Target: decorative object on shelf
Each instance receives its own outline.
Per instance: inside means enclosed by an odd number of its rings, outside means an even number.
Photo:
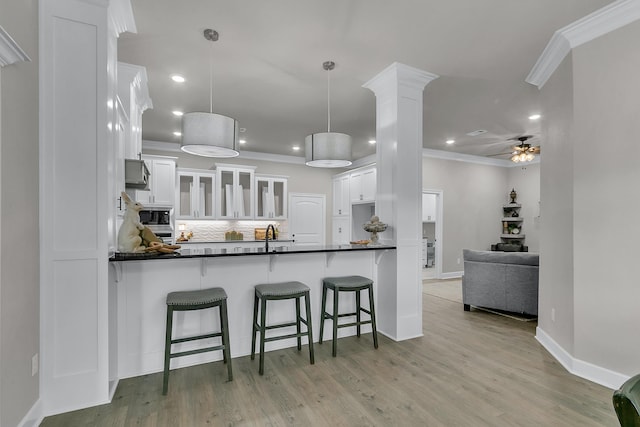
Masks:
[[[210,113],[198,112],[187,113],[182,116],[182,129],[181,150],[191,154],[208,157],[229,158],[239,156],[237,148],[239,136],[238,127],[238,122],[234,119],[226,116],[213,113],[213,55],[212,53],[210,68]],[[214,42],[220,37],[217,31],[207,28],[204,32],[204,38],[209,41]]]
[[[307,166],[332,168],[339,167],[345,167],[351,165],[351,136],[341,133],[331,132],[330,105],[330,71],[336,67],[334,61],[327,61],[323,63],[323,67],[327,72],[327,111],[328,121],[326,133],[317,133],[309,135],[305,138],[305,157]]]
[[[387,230],[387,224],[380,222],[378,216],[375,215],[371,217],[371,220],[363,225],[364,230],[371,233],[371,244],[374,245],[378,244],[378,233]]]
[[[513,210],[511,214],[511,217],[518,218],[519,216],[519,212],[515,210]]]
[[[516,227],[515,227],[511,229],[511,234],[518,234],[520,233],[520,229]]]
[[[516,203],[517,193],[513,187],[510,193],[510,197],[511,199],[510,203]]]
[[[503,221],[503,234],[508,234],[509,230],[509,225],[507,221]]]

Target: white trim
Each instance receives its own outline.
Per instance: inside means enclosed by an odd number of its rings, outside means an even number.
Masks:
[[[497,159],[480,156],[426,148],[423,148],[422,153],[423,157],[433,158],[502,167],[511,167],[522,166],[522,164],[513,162],[509,160]],[[237,158],[271,162],[305,165],[305,161],[304,157],[247,151],[240,151],[240,154]],[[148,140],[142,140],[144,150],[152,150],[174,152],[181,153],[179,143]],[[343,173],[350,173],[355,169],[362,168],[376,164],[376,156],[373,154],[354,161],[351,168],[342,172],[336,173],[336,175]],[[540,163],[539,156],[534,160],[526,164]]]
[[[424,148],[422,153],[423,157],[435,158],[439,159],[459,161],[493,166],[508,167],[516,166],[516,164],[509,160],[497,159],[473,155],[454,152]]]
[[[536,329],[536,340],[570,373],[598,384],[613,390],[617,389],[626,381],[630,378],[630,377],[576,358],[569,353],[561,346],[549,335],[538,326]]]
[[[32,61],[24,51],[6,31],[0,25],[0,67],[1,67],[22,61]]]
[[[109,3],[109,17],[117,38],[122,33],[126,32],[137,33],[137,30],[131,4],[130,0],[111,0]]]
[[[40,425],[44,417],[42,405],[42,400],[38,399],[23,418],[16,427],[36,427]]]
[[[540,89],[550,77],[563,60],[570,50],[635,21],[640,19],[640,0],[618,0],[556,31],[535,64],[525,81],[536,86]]]
[[[464,272],[462,271],[453,271],[455,272],[442,273],[440,278],[443,279],[449,279],[458,278],[462,278]]]

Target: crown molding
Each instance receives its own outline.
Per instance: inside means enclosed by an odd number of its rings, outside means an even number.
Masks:
[[[1,67],[22,61],[32,61],[24,51],[0,25],[0,67]]]
[[[556,31],[535,64],[525,81],[540,88],[544,85],[566,56],[572,49],[635,21],[640,19],[640,0],[618,0]]]
[[[268,153],[245,151],[240,151],[240,155],[236,158],[255,160],[302,165],[305,165],[305,158],[298,156],[281,155]],[[179,143],[166,142],[149,140],[143,140],[143,148],[149,150],[154,150],[161,151],[182,153]]]
[[[369,89],[376,94],[383,93],[398,84],[407,86],[413,89],[422,91],[427,84],[439,77],[438,75],[415,68],[398,62],[394,62],[364,84],[361,87]]]
[[[491,158],[480,156],[433,149],[423,148],[422,153],[423,157],[472,163],[491,166],[506,167],[512,167],[521,165],[522,164],[517,164],[509,160]],[[533,162],[527,164],[536,163],[539,158],[536,158]]]
[[[130,0],[110,0],[108,9],[109,17],[116,37],[125,32],[137,33],[137,29]]]
[[[424,148],[422,152],[423,157],[433,158],[502,167],[511,167],[522,166],[522,163],[515,163],[509,160],[497,159],[447,151]],[[305,161],[304,157],[257,152],[245,151],[241,151],[238,158],[262,161],[304,165]],[[148,140],[143,140],[143,149],[150,150],[181,153],[180,147],[179,143],[167,142]],[[377,163],[375,155],[369,155],[354,161],[349,170]],[[539,155],[535,160],[525,164],[532,164],[539,163]]]

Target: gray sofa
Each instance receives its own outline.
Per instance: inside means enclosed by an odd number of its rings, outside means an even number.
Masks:
[[[463,249],[464,271],[462,282],[462,289],[464,310],[469,311],[471,306],[481,307],[531,315],[537,315],[538,309],[539,256],[537,253],[480,251],[468,249]]]

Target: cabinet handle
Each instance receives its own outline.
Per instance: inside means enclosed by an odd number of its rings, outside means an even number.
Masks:
[[[119,197],[118,200],[118,210],[120,210],[121,212],[122,208],[122,197]]]
[[[338,233],[342,233],[342,230],[340,226],[338,231],[340,232]]]
[[[342,214],[341,209],[338,209],[338,213],[341,214]]]

